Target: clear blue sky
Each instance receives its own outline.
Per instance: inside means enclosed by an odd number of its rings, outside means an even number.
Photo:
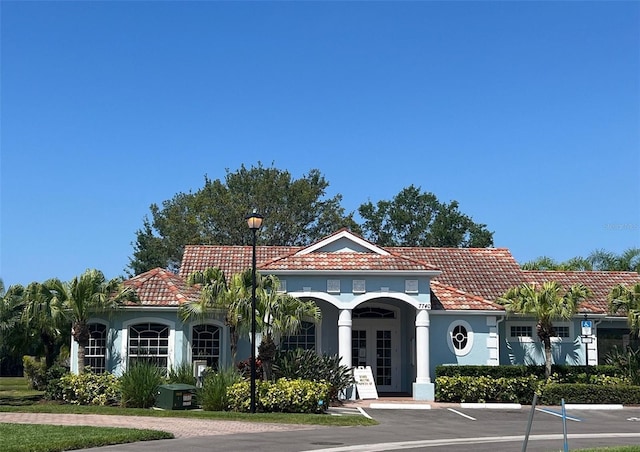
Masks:
[[[58,277],[66,281],[90,268],[100,268],[109,278],[123,274],[149,205],[201,187],[206,173],[212,180],[259,161],[300,176],[317,167],[330,183],[327,195],[343,194],[343,207],[352,212],[363,202],[389,199],[411,183],[433,193],[442,201],[459,200],[461,210],[494,231],[495,246],[509,248],[520,263],[546,254],[560,261],[601,248],[618,253],[640,242],[640,2],[26,2],[1,2],[1,277],[7,285]]]

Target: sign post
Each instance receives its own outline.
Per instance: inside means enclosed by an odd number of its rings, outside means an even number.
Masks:
[[[588,351],[589,343],[591,343],[593,339],[592,335],[593,321],[586,318],[586,313],[585,315],[585,319],[581,321],[581,339],[585,346],[585,364],[588,368],[589,364],[588,355]]]

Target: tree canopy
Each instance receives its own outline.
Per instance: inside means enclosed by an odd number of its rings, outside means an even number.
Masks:
[[[193,193],[178,193],[172,199],[150,206],[150,215],[144,218],[142,228],[137,231],[133,255],[130,259],[128,274],[138,274],[156,267],[176,270],[180,264],[185,245],[189,244],[246,245],[251,243],[252,235],[245,222],[246,215],[254,208],[266,219],[258,233],[257,242],[263,245],[304,246],[346,227],[381,246],[487,247],[493,245],[493,235],[484,224],[474,223],[470,217],[459,211],[458,202],[442,203],[431,193],[425,193],[413,185],[402,190],[391,201],[368,202],[360,206],[358,211],[363,220],[361,225],[354,218],[354,212],[346,213],[341,205],[342,195],[327,196],[328,182],[318,170],[313,169],[297,180],[288,172],[272,167],[265,167],[260,163],[249,168],[242,166],[235,173],[227,170],[224,180],[212,180],[205,176],[204,187]]]
[[[193,244],[242,245],[251,243],[252,235],[245,222],[246,215],[254,208],[268,219],[258,232],[258,242],[265,245],[306,245],[343,227],[358,228],[351,214],[346,214],[340,204],[342,197],[338,195],[328,198],[326,194],[328,183],[318,170],[312,170],[297,180],[288,172],[259,164],[250,168],[243,166],[233,173],[227,170],[224,181],[205,178],[204,187],[194,193],[178,193],[172,199],[164,201],[161,206],[151,204],[151,217],[145,218],[142,229],[137,231],[134,252],[129,264],[130,273],[138,274],[156,267],[175,269],[179,266],[185,245]]]
[[[365,238],[381,246],[422,246],[445,247],[488,247],[493,245],[493,233],[486,229],[486,225],[476,223],[468,216],[460,212],[458,202],[454,200],[448,204],[439,201],[433,193],[422,192],[420,188],[413,185],[403,189],[390,201],[383,200],[376,203],[368,202],[360,206],[358,210],[364,221],[362,228]]]
[[[640,272],[640,248],[632,247],[619,254],[601,249],[595,250],[586,257],[579,256],[568,259],[567,261],[559,262],[548,256],[542,256],[527,262],[522,265],[523,270],[545,270],[568,271],[631,271]]]

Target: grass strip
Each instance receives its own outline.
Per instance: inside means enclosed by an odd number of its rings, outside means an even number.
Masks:
[[[361,426],[378,425],[376,421],[360,415],[349,415],[335,416],[327,414],[274,413],[244,413],[220,411],[182,410],[165,410],[126,408],[103,406],[84,406],[42,403],[32,405],[18,406],[0,405],[0,412],[44,413],[67,414],[88,414],[130,416],[173,417],[218,420],[227,420],[252,422],[336,426]]]
[[[0,423],[0,449],[4,452],[58,452],[68,450],[103,446],[135,442],[175,438],[172,433],[154,430],[85,426],[61,426],[45,425]]]

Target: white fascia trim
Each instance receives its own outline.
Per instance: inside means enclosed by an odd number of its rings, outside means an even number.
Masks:
[[[389,252],[367,241],[360,238],[345,230],[335,235],[331,236],[297,252],[296,255],[303,255],[308,254],[321,248],[342,238],[347,238],[357,244],[377,254],[386,256],[391,254]]]
[[[144,311],[152,310],[157,311],[176,311],[180,308],[176,306],[172,306],[166,307],[168,306],[146,305],[140,306],[135,306],[119,308],[118,310],[122,309],[129,311],[137,311],[135,310]]]
[[[379,275],[406,276],[425,276],[434,277],[440,275],[442,272],[438,270],[411,270],[407,271],[397,270],[284,270],[264,271],[258,270],[264,275],[269,274],[277,276],[282,275],[298,275],[302,276],[317,275],[339,275],[343,276],[356,275],[370,275],[374,276]]]
[[[462,310],[431,310],[429,315],[441,315],[446,316],[453,315],[457,316],[466,315],[470,315],[487,316],[487,315],[499,317],[505,317],[506,315],[504,311],[497,311],[475,310],[468,310],[470,311]]]

